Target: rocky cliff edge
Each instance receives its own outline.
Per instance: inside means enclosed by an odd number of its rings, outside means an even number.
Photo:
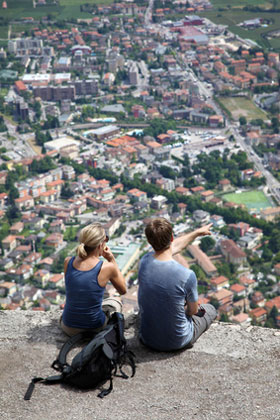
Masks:
[[[23,397],[32,376],[51,376],[56,373],[50,366],[67,338],[58,327],[60,312],[0,311],[0,418],[4,420],[112,420],[140,419],[157,420],[172,419],[195,420],[280,420],[279,378],[280,344],[280,331],[253,327],[243,328],[237,325],[221,323],[214,323],[211,327],[199,340],[192,349],[174,353],[157,353],[149,350],[139,343],[137,336],[137,321],[132,318],[128,320],[126,335],[130,349],[135,353],[137,360],[137,369],[135,377],[127,380],[114,378],[114,391],[102,400],[97,397],[98,391],[78,391],[62,385],[45,386],[37,383],[31,401],[24,401]]]

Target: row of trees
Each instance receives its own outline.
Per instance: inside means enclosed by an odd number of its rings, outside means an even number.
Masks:
[[[248,161],[246,153],[240,151],[236,154],[233,153],[229,159],[229,150],[226,148],[222,156],[219,151],[214,151],[209,154],[201,153],[197,158],[197,164],[191,166],[188,156],[184,157],[182,175],[186,178],[185,183],[185,187],[192,187],[194,183],[193,179],[193,175],[201,174],[207,181],[206,188],[212,189],[216,187],[221,179],[226,178],[230,180],[231,184],[238,187],[247,186],[255,187],[264,184],[264,178],[253,179],[249,181],[245,181],[241,179],[240,171],[251,168],[253,168],[253,163]]]

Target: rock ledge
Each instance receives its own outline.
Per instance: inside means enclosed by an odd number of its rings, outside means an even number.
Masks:
[[[174,353],[156,353],[145,348],[137,339],[136,322],[130,321],[130,326],[126,331],[129,346],[135,353],[137,360],[137,370],[134,378],[127,380],[114,378],[114,391],[102,400],[97,397],[97,391],[78,391],[61,385],[47,386],[38,383],[30,401],[24,401],[23,397],[32,376],[47,376],[55,373],[50,366],[66,338],[57,325],[61,312],[0,311],[0,411],[2,420],[94,420],[127,420],[161,420],[165,419],[200,420],[268,420],[280,420],[279,378],[280,331],[253,327],[244,328],[232,324],[214,323],[195,345],[192,349]]]

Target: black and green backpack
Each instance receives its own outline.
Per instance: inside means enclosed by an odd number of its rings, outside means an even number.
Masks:
[[[47,384],[64,383],[82,389],[90,389],[99,387],[109,380],[110,384],[109,388],[101,391],[97,396],[102,398],[110,393],[113,388],[113,376],[120,376],[126,379],[129,377],[122,369],[123,365],[129,364],[132,370],[131,378],[135,373],[135,366],[134,355],[131,351],[127,350],[127,344],[124,335],[124,318],[121,313],[115,312],[112,315],[106,327],[92,338],[88,332],[79,333],[72,337],[65,343],[61,349],[57,359],[52,363],[51,367],[60,372],[60,375],[50,376],[46,378],[34,377],[31,382],[24,397],[25,401],[30,399],[36,382],[41,382]],[[90,340],[86,346],[76,354],[71,363],[67,363],[67,354],[75,345],[84,340]]]

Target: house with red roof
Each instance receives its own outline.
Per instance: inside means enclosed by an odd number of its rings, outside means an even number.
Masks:
[[[39,283],[41,287],[45,287],[47,284],[50,277],[50,274],[48,270],[42,269],[38,269],[34,274],[34,279]]]
[[[16,236],[12,235],[9,235],[2,240],[2,245],[4,252],[4,254],[6,254],[10,252],[14,249],[16,248],[17,244],[17,240]]]
[[[251,300],[254,304],[259,306],[260,307],[264,307],[265,303],[265,300],[263,295],[260,291],[256,291],[252,294],[251,299]]]
[[[237,265],[241,265],[246,262],[246,254],[242,250],[233,240],[229,239],[225,240],[223,240],[220,245],[221,251],[224,256],[225,256],[226,260],[227,261]]]
[[[175,191],[179,194],[186,196],[190,195],[190,192],[188,188],[181,186],[179,186],[175,188]]]
[[[50,288],[60,288],[64,286],[64,275],[63,275],[59,273],[51,275],[48,281]]]
[[[222,306],[226,304],[232,304],[233,296],[233,292],[224,288],[216,292],[209,292],[207,296],[214,299],[218,300],[220,306]]]
[[[244,286],[246,287],[248,293],[251,293],[253,290],[256,284],[256,281],[245,276],[241,276],[239,279],[239,283]]]
[[[15,88],[18,94],[20,94],[26,91],[27,91],[27,86],[20,80],[18,81],[16,81],[15,84]]]
[[[245,297],[246,295],[246,290],[245,286],[237,283],[234,284],[230,286],[230,290],[234,293],[235,296],[241,297]]]
[[[135,199],[137,201],[145,201],[147,200],[147,196],[146,192],[140,190],[136,188],[134,188],[127,191],[128,198],[129,197],[131,199]]]
[[[53,233],[47,237],[45,243],[48,246],[54,247],[55,248],[60,247],[63,243],[63,235],[59,233]]]
[[[267,311],[263,308],[256,308],[249,312],[250,316],[253,320],[254,321],[263,325],[267,319]]]
[[[8,194],[4,192],[2,193],[0,193],[0,209],[4,209],[5,206],[8,198]]]
[[[280,311],[280,296],[278,296],[266,302],[264,306],[268,313],[268,315],[274,306],[277,308],[278,312]]]
[[[196,186],[198,187],[193,187],[190,189],[193,194],[199,194],[199,195],[204,191],[205,191],[204,187],[202,186]]]
[[[203,200],[203,201],[207,202],[211,200],[213,197],[214,199],[214,192],[210,190],[206,190],[208,191],[202,191],[201,193],[201,197]]]
[[[34,208],[34,201],[33,197],[29,195],[25,195],[25,196],[15,199],[15,204],[18,209],[21,210],[24,208],[26,209],[33,208]]]
[[[223,276],[219,276],[217,277],[213,277],[210,281],[211,287],[214,291],[218,291],[222,289],[223,288],[228,288],[229,286],[229,280],[227,277]]]
[[[231,321],[236,324],[240,324],[242,326],[249,326],[251,322],[251,319],[247,313],[242,312],[238,314],[231,317]]]

